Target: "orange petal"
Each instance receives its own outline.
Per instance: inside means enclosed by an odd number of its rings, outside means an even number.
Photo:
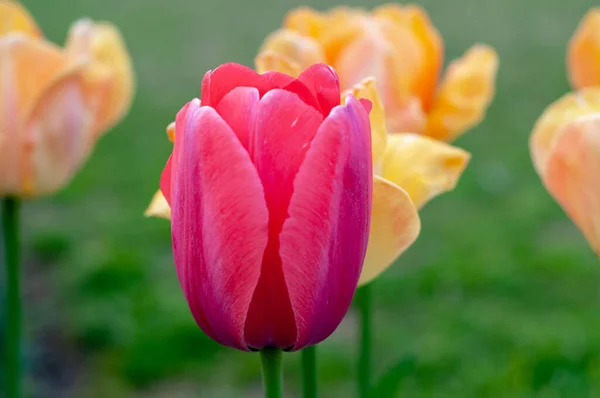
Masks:
[[[591,87],[572,93],[566,95],[548,107],[535,124],[530,140],[530,149],[533,162],[538,174],[543,175],[548,158],[563,127],[578,117],[595,112],[600,112],[600,87]]]
[[[475,45],[463,57],[451,63],[442,82],[438,95],[428,116],[425,134],[439,140],[451,141],[481,121],[493,97],[495,89],[495,83],[498,67],[498,57],[495,51],[491,47],[483,45]]]
[[[21,195],[27,166],[26,151],[27,139],[25,125],[26,116],[38,101],[42,94],[60,74],[65,64],[65,58],[57,47],[47,42],[18,34],[10,34],[0,40],[0,110],[0,197],[10,194]]]
[[[287,29],[293,30],[305,36],[316,38],[320,36],[327,27],[326,24],[326,19],[320,12],[308,7],[300,7],[288,13],[284,20],[283,27]]]
[[[5,35],[9,33],[17,32],[34,38],[38,38],[42,37],[42,33],[39,28],[35,20],[23,6],[18,2],[7,0],[2,0],[0,3],[0,35]]]
[[[176,134],[175,127],[175,122],[171,122],[167,127],[166,130],[168,138],[171,143],[174,143]]]
[[[563,128],[549,156],[542,178],[544,183],[548,190],[582,232],[596,253],[600,255],[600,185],[597,180],[600,175],[600,113],[595,113],[577,118]]]
[[[397,65],[406,71],[407,76],[402,78],[408,80],[408,88],[412,96],[419,98],[424,111],[428,111],[431,106],[437,85],[443,62],[444,52],[443,40],[439,32],[432,23],[426,11],[417,5],[409,5],[403,6],[395,4],[388,4],[373,9],[373,15],[382,25],[384,31],[388,33],[387,37],[394,46],[397,58]],[[410,32],[410,42],[402,38],[393,27]],[[412,48],[412,40],[418,44],[414,54],[407,59],[407,47]],[[413,65],[406,65],[408,60]],[[382,22],[387,20],[390,24]]]
[[[600,85],[600,8],[596,7],[591,9],[582,20],[568,45],[567,52],[567,68],[570,81],[574,89],[579,89],[592,86]]]
[[[367,251],[359,282],[359,285],[367,284],[388,268],[416,239],[420,232],[420,221],[418,213],[408,194],[398,186],[376,175],[373,181],[372,211],[370,233]]]
[[[311,38],[294,31],[286,29],[282,29],[272,33],[266,38],[256,59],[257,72],[261,73],[271,70],[276,70],[285,73],[292,72],[295,77],[303,70],[316,63],[325,62],[325,57],[321,48],[318,42]]]
[[[387,135],[385,113],[379,94],[377,90],[376,83],[374,78],[368,78],[356,85],[350,90],[342,95],[342,104],[346,103],[346,95],[350,94],[359,99],[363,98],[371,101],[372,107],[370,115],[372,147],[374,170],[380,169],[381,159],[384,153],[387,141]]]
[[[153,197],[151,202],[144,214],[147,217],[153,217],[164,218],[170,220],[171,218],[171,210],[169,204],[160,190],[158,190]]]
[[[84,100],[82,67],[73,69],[54,82],[52,86],[46,91],[27,117],[26,127],[28,135],[27,140],[27,171],[24,181],[24,195],[31,196],[53,193],[67,184],[82,165],[89,155],[96,141],[93,132],[94,119]]]
[[[66,46],[67,53],[72,60],[82,59],[90,63],[85,75],[86,97],[99,97],[97,102],[91,104],[95,114],[96,122],[95,128],[96,134],[101,134],[118,122],[129,110],[134,94],[135,79],[130,57],[121,35],[116,27],[109,23],[95,23],[89,20],[80,20],[73,25],[70,31]]]
[[[382,177],[392,182],[406,190],[417,208],[422,208],[429,200],[442,193],[453,190],[467,165],[470,159],[470,154],[462,149],[416,134],[394,134],[389,137],[382,165]]]

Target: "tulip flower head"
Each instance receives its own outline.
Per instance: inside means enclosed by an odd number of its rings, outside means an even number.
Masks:
[[[334,67],[340,76],[342,89],[346,90],[368,77],[375,76],[387,115],[387,129],[393,133],[411,132],[428,135],[436,139],[450,141],[481,121],[493,96],[498,63],[497,55],[491,47],[484,45],[475,45],[461,58],[452,62],[440,81],[444,55],[442,38],[424,10],[418,6],[389,4],[378,7],[370,12],[359,9],[340,7],[324,13],[307,8],[300,8],[288,14],[281,29],[267,37],[256,59],[256,66],[260,72],[268,70],[282,70],[294,74],[312,62],[324,62]]]
[[[65,47],[60,48],[44,39],[35,21],[19,3],[4,0],[0,2],[0,85],[2,92],[0,107],[0,196],[34,197],[54,192],[68,183],[90,154],[98,138],[120,120],[129,108],[134,90],[134,79],[130,58],[118,30],[109,23],[95,23],[89,20],[79,20],[71,27]]]
[[[600,254],[600,186],[597,179],[600,174],[600,87],[590,87],[567,95],[550,106],[539,119],[534,127],[530,142],[531,153],[534,165],[544,185],[582,232],[596,253]]]
[[[341,106],[339,82],[336,73],[324,63],[312,66],[295,78],[279,72],[269,72],[261,75],[239,64],[225,64],[206,74],[202,84],[201,100],[193,99],[178,112],[173,131],[174,149],[161,178],[161,190],[170,211],[174,259],[181,286],[195,320],[205,333],[219,343],[242,350],[279,349],[296,350],[322,341],[336,329],[348,309],[358,281],[367,247],[373,182],[369,114],[371,103],[351,96]]]

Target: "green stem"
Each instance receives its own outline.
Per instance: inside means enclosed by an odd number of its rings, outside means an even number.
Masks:
[[[317,398],[317,391],[316,350],[316,346],[311,346],[306,348],[301,351],[302,369],[302,383],[303,385],[302,390],[303,398]]]
[[[360,398],[368,398],[370,394],[371,382],[372,354],[372,328],[373,324],[372,317],[372,283],[359,288],[357,297],[360,316],[360,347],[358,369],[358,385]]]
[[[282,389],[282,353],[280,350],[272,349],[265,349],[260,352],[262,368],[264,391],[264,398],[283,398]]]
[[[5,302],[6,326],[4,336],[4,384],[7,398],[20,398],[20,347],[21,325],[20,285],[19,268],[20,263],[19,254],[19,236],[18,232],[19,222],[19,201],[14,198],[5,198],[2,204],[3,215],[2,220],[4,243],[6,274],[5,282],[7,294]]]

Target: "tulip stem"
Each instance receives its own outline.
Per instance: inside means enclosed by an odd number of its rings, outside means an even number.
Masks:
[[[4,373],[4,387],[7,398],[20,398],[20,347],[21,325],[20,285],[19,268],[19,236],[18,232],[19,220],[19,201],[14,198],[4,198],[2,205],[2,221],[6,272],[5,279],[6,286],[5,311],[6,320],[3,351],[4,355],[3,367]]]
[[[357,378],[360,398],[368,398],[370,394],[371,383],[372,339],[372,284],[368,284],[359,288],[357,292],[357,299],[360,316],[360,332],[358,372]]]
[[[302,390],[303,398],[317,398],[317,386],[316,355],[316,346],[311,346],[306,348],[301,351],[302,371],[302,383],[303,385]]]
[[[283,398],[282,389],[282,353],[280,350],[272,349],[265,349],[260,352],[262,368],[264,391],[264,398]]]

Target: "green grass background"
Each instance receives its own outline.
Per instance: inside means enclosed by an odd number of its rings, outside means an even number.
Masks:
[[[501,61],[496,98],[485,121],[456,142],[474,156],[457,189],[431,202],[422,212],[423,230],[418,242],[376,283],[376,374],[388,373],[376,397],[509,397],[600,397],[600,267],[581,235],[545,191],[532,169],[527,143],[532,124],[546,106],[569,90],[564,67],[565,45],[592,0],[422,0],[445,39],[447,62],[478,41],[493,45],[499,53]],[[94,155],[70,186],[57,196],[30,202],[24,208],[27,349],[25,353],[30,397],[150,397],[212,397],[217,398],[260,397],[259,357],[219,347],[205,337],[193,322],[178,285],[171,258],[169,225],[166,221],[143,218],[142,214],[154,191],[171,147],[163,130],[181,106],[199,93],[202,73],[226,61],[250,64],[264,36],[278,27],[286,11],[302,3],[289,0],[102,0],[25,0],[49,39],[63,43],[69,23],[82,16],[112,21],[121,28],[135,63],[138,82],[137,97],[128,118],[100,141]],[[319,347],[320,396],[329,398],[353,396],[355,360],[355,316],[352,310],[337,332]],[[286,397],[299,397],[299,355],[285,355]],[[339,4],[332,0],[305,2],[320,9]],[[371,8],[379,3],[351,0],[349,4]]]

